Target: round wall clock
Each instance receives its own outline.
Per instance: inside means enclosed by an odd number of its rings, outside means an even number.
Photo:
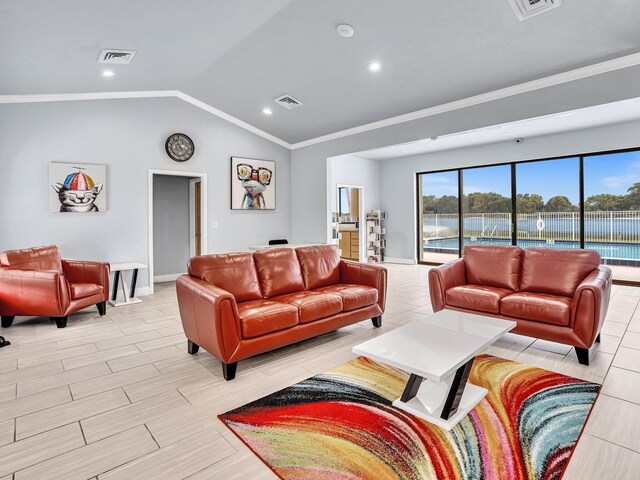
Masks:
[[[170,158],[178,162],[183,162],[188,160],[193,156],[195,149],[193,141],[186,135],[181,133],[175,133],[167,138],[165,145],[165,149]]]

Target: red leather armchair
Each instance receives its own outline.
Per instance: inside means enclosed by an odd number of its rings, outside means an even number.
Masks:
[[[239,253],[201,256],[192,258],[187,266],[189,274],[179,277],[176,284],[180,314],[190,353],[195,355],[201,347],[222,361],[224,379],[234,379],[238,361],[268,351],[313,337],[370,318],[375,327],[380,327],[385,306],[387,274],[385,267],[341,261],[336,247],[327,245],[293,249],[283,248],[254,253]]]
[[[429,271],[429,289],[434,312],[445,308],[503,318],[517,322],[517,327],[511,332],[574,346],[580,364],[589,365],[589,349],[595,342],[599,342],[599,335],[608,309],[612,279],[611,269],[600,264],[600,255],[592,250],[581,250],[542,248],[522,249],[516,246],[466,246],[463,252],[463,257],[433,269]]]
[[[58,328],[64,328],[67,323],[68,315],[91,305],[96,305],[101,316],[106,313],[106,303],[109,293],[109,263],[69,260],[62,260],[57,246],[44,246],[19,250],[7,251],[0,254],[0,311],[2,327],[7,328],[11,326],[16,316],[47,316],[54,319]]]

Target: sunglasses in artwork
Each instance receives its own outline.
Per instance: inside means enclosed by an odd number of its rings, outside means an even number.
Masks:
[[[271,183],[272,175],[272,171],[269,169],[263,167],[255,168],[252,165],[244,163],[237,164],[237,176],[239,180],[243,181],[254,180],[265,186],[269,185]]]

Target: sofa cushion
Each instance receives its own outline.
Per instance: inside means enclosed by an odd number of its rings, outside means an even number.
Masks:
[[[463,285],[448,289],[446,292],[446,304],[451,306],[473,310],[492,313],[499,313],[500,309],[500,300],[508,295],[512,294],[513,290],[499,288],[482,285]]]
[[[22,270],[51,271],[62,272],[62,263],[58,248],[52,245],[16,250],[6,251],[0,254],[0,265],[15,268]]]
[[[342,299],[339,295],[330,293],[323,293],[315,291],[304,291],[273,297],[271,300],[292,305],[298,308],[299,319],[299,323],[306,323],[331,316],[340,313],[343,308]]]
[[[289,328],[298,324],[298,308],[292,305],[280,302],[276,302],[269,300],[256,300],[238,304],[238,312],[242,329],[243,338],[250,338]]]
[[[103,293],[103,287],[100,285],[88,283],[71,283],[70,286],[71,299],[74,300],[88,297],[94,295]]]
[[[465,246],[463,252],[463,258],[465,265],[467,279],[467,283],[475,285],[482,285],[508,289],[513,291],[518,289],[518,283],[520,274],[522,251],[521,247],[513,246],[493,246],[484,245],[480,246]]]
[[[578,286],[591,272],[599,267],[600,261],[600,255],[594,250],[577,250],[546,248],[529,248],[524,251],[522,272],[519,290],[523,292],[537,292],[572,297]]]
[[[300,265],[295,250],[291,248],[282,248],[278,249],[267,250],[255,253],[254,257],[264,298],[270,298],[275,296],[304,290],[304,285]]]
[[[310,290],[321,287],[340,283],[340,257],[336,245],[322,245],[297,248],[296,252],[299,260],[306,289]]]
[[[227,254],[205,255],[191,258],[188,263],[188,271],[190,275],[197,277],[232,294],[238,302],[262,299],[262,295],[252,253],[233,253]]]
[[[343,284],[338,284],[319,288],[313,291],[320,292],[338,294],[342,299],[343,307],[343,311],[350,311],[369,306],[377,302],[378,298],[378,290],[372,287],[363,285]]]
[[[572,300],[568,297],[539,293],[521,292],[507,296],[501,300],[500,313],[505,316],[540,322],[554,325],[565,326],[569,325]]]

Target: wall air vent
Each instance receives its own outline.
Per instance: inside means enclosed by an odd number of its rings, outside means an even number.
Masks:
[[[562,5],[562,0],[508,0],[520,21],[526,20],[540,14],[558,7]]]
[[[287,93],[275,99],[274,101],[288,110],[292,110],[304,104]]]
[[[111,64],[129,64],[132,60],[136,53],[136,51],[131,50],[109,49],[104,49],[100,51],[98,59],[98,63]]]

